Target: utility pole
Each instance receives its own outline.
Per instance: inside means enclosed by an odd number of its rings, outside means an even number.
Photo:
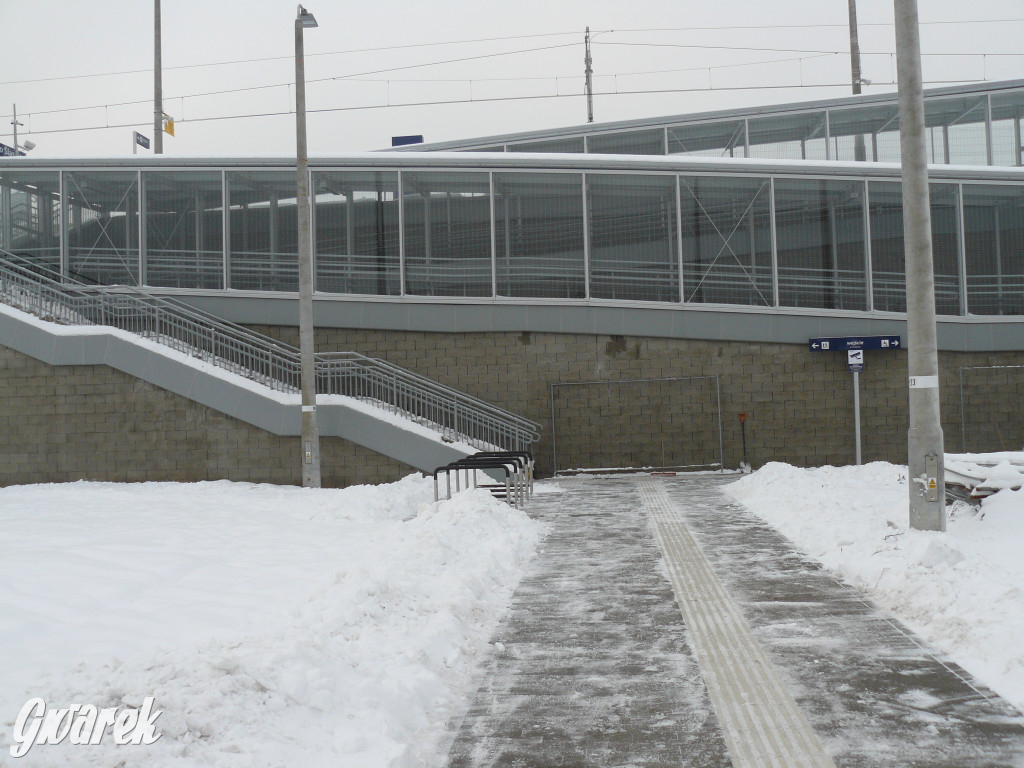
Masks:
[[[18,127],[24,125],[18,121],[17,117],[16,104],[12,104],[13,115],[11,123],[13,127],[13,144],[16,155],[19,149],[18,136]]]
[[[593,109],[592,69],[592,62],[590,42],[590,32],[589,25],[586,29],[585,42],[585,87],[587,99],[588,124],[594,122]]]
[[[861,63],[856,8],[856,0],[848,0],[849,18],[852,85],[852,93],[860,96],[862,82]],[[866,148],[863,134],[858,133],[855,139],[855,161],[866,161]]]
[[[313,308],[313,273],[307,139],[303,33],[305,27],[316,28],[316,18],[299,4],[294,27],[295,39],[297,171],[297,185],[300,363],[302,462],[302,486],[307,487],[321,487],[321,460],[316,403],[315,345]]]
[[[163,153],[163,139],[162,74],[161,12],[161,0],[154,0],[154,141],[153,152],[158,155]]]
[[[900,124],[907,308],[909,416],[908,444],[910,527],[919,530],[945,531],[944,448],[940,416],[938,362],[929,191],[926,158],[925,125],[917,0],[894,0]]]

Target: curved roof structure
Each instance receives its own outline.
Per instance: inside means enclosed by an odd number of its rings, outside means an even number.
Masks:
[[[895,94],[565,129],[384,152],[310,158],[318,323],[340,327],[457,331],[522,330],[795,342],[815,336],[901,332],[905,309],[900,178]],[[69,276],[105,284],[139,284],[183,298],[239,322],[294,324],[297,263],[294,157],[190,158],[161,156],[115,159],[0,158],[0,247],[32,258]],[[1024,80],[928,92],[933,232],[940,343],[945,349],[1021,349],[1024,345],[1024,169],[1020,169]]]

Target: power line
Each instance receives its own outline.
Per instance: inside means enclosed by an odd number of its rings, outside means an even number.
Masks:
[[[727,46],[696,44],[651,43],[600,41],[599,45],[606,46],[666,47],[675,48],[717,50],[748,51],[778,52],[787,53],[828,54],[839,54],[843,51],[830,50],[779,48],[770,48],[739,46]]]
[[[747,25],[670,28],[643,28],[610,30],[618,32],[635,32],[639,33],[687,31],[727,31],[779,29],[848,28],[848,23],[818,23],[814,24],[777,24]],[[1009,19],[991,19],[919,22],[921,26],[936,25],[989,24],[996,23],[1000,24],[1024,22],[1024,18],[1013,18]],[[860,22],[857,26],[866,27],[894,27],[893,22]]]
[[[704,71],[787,62],[849,53],[844,51],[825,51],[809,49],[786,49],[722,46],[633,43],[607,43],[603,45],[670,47],[772,52],[803,52],[809,56],[743,63],[636,72],[598,74],[603,78],[691,71]],[[576,46],[577,42],[441,60],[308,80],[307,84],[346,80],[356,81],[371,75],[494,58]],[[425,79],[389,79],[363,80],[373,82],[508,82],[574,78],[580,75],[562,75],[519,78],[456,78],[431,80]],[[252,91],[291,87],[293,82],[285,82],[171,96],[166,98],[170,101],[226,95]],[[35,110],[24,114],[28,117],[123,107],[150,103],[149,98],[130,101],[48,110]],[[938,57],[1015,57],[1024,56],[1024,52],[998,53],[926,53],[921,56]],[[866,56],[893,56],[893,51],[878,52],[862,52]]]
[[[579,31],[545,33],[408,44],[305,54],[307,58],[374,52],[380,52],[511,40],[580,35]],[[593,34],[618,32],[625,33],[692,32],[782,29],[847,28],[846,24],[821,23],[811,24],[742,25],[706,27],[613,29],[597,31]],[[6,81],[0,81],[0,85],[15,85],[140,74],[151,74],[152,68],[97,73],[69,75]],[[293,60],[293,55],[272,56],[162,67],[164,71],[181,70],[288,60]],[[1024,22],[1024,18],[920,22],[921,26],[932,25],[999,24]],[[891,22],[862,22],[859,26],[893,27]]]
[[[456,105],[572,98],[581,98],[581,93],[483,98],[452,99],[433,101],[409,102],[314,109],[308,109],[307,114],[321,114],[356,111]],[[727,86],[717,87],[649,89],[624,91],[620,90],[596,92],[596,96],[618,96],[684,93],[708,93],[741,91],[815,89],[848,87],[849,83],[844,81],[840,83],[756,86]],[[283,111],[203,117],[178,120],[178,124],[214,122],[218,121],[290,116],[295,113],[291,110]],[[149,124],[142,122],[126,123],[35,131],[29,131],[33,135],[46,135],[141,127]],[[975,80],[943,80],[939,81],[925,81],[926,85],[947,85],[978,82]],[[879,86],[896,86],[895,81],[874,83]]]
[[[533,38],[578,35],[578,32],[561,32],[472,39],[468,40],[410,44],[305,54],[306,58],[373,52],[393,51],[418,48],[480,43]],[[152,68],[101,73],[72,75],[9,81],[0,81],[0,85],[8,85],[25,84],[137,74],[152,74]],[[190,69],[285,60],[293,61],[294,54],[282,56],[265,57],[163,67],[163,71]]]
[[[331,77],[308,79],[306,84],[358,78],[368,75],[407,70],[453,63],[462,63],[470,61],[537,52],[575,46],[578,43],[571,43],[501,52],[401,66]],[[294,83],[290,82],[252,86],[209,92],[204,92],[167,97],[167,102],[181,99],[225,95],[244,92],[277,88],[291,87]],[[149,99],[133,101],[44,111],[31,111],[25,116],[39,115],[134,105],[138,104],[149,103]]]

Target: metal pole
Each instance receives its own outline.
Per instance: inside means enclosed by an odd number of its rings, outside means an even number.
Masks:
[[[944,531],[946,526],[943,464],[944,448],[940,417],[939,386],[931,230],[917,2],[913,0],[894,0],[900,123],[908,332],[909,416],[908,447],[910,514],[910,526],[914,529]]]
[[[163,153],[163,138],[162,77],[161,9],[161,0],[154,0],[154,139],[153,152],[158,155]]]
[[[855,434],[856,456],[856,463],[859,467],[862,463],[861,421],[860,414],[859,375],[858,371],[853,371],[854,404],[855,418]]]
[[[313,290],[308,168],[304,71],[303,22],[304,9],[299,5],[299,15],[295,21],[296,107],[297,165],[296,177],[297,191],[300,355],[302,468],[302,486],[307,487],[321,487],[321,463],[316,408],[316,393],[312,294]]]
[[[12,106],[13,115],[11,123],[13,127],[13,142],[16,157],[19,150],[18,135],[17,129],[22,124],[17,120],[16,104]]]
[[[849,13],[852,91],[855,96],[861,94],[862,76],[856,9],[856,0],[848,0]],[[866,149],[864,135],[859,132],[855,138],[855,161],[866,161]]]
[[[589,25],[586,29],[585,42],[585,85],[587,100],[588,123],[594,122],[593,109],[592,72],[592,61],[590,43],[590,32]]]

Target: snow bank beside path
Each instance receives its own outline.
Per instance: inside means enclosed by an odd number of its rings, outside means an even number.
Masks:
[[[864,592],[1018,708],[1024,710],[1024,559],[1024,491],[1005,489],[984,500],[980,512],[963,503],[954,505],[946,533],[908,530],[909,506],[905,467],[878,462],[862,466],[803,469],[772,462],[760,470],[728,486],[725,490],[831,571]]]
[[[4,667],[0,682],[0,765],[8,762],[14,720],[29,697],[42,697],[51,708],[86,702],[97,707],[137,706],[153,695],[160,741],[148,746],[116,746],[109,737],[100,746],[36,745],[16,766],[346,766],[350,768],[429,765],[436,759],[449,719],[471,696],[476,657],[482,652],[542,534],[542,526],[482,491],[466,492],[447,502],[432,503],[432,480],[412,476],[392,485],[331,490],[221,482],[123,484],[81,483],[0,488],[0,584],[0,658]]]

